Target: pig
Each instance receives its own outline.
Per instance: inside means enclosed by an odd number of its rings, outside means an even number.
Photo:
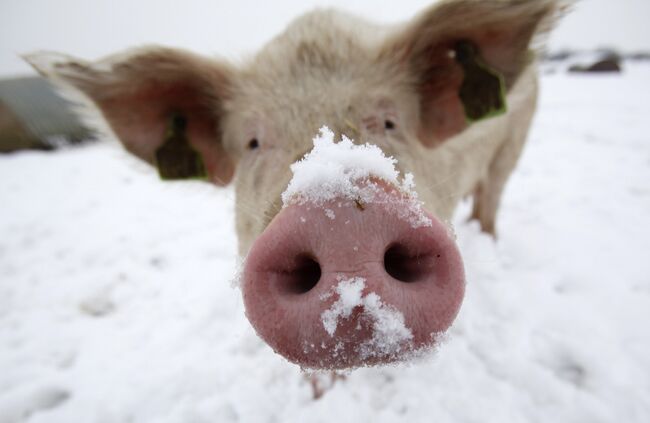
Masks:
[[[435,346],[456,317],[464,295],[465,279],[461,256],[447,224],[462,196],[473,196],[472,217],[486,233],[496,235],[495,221],[502,191],[521,154],[536,106],[535,42],[551,28],[565,6],[560,0],[450,0],[437,2],[406,23],[383,27],[335,10],[317,10],[300,17],[250,59],[237,65],[177,49],[150,46],[127,51],[93,63],[55,53],[38,53],[25,57],[41,74],[62,86],[86,117],[98,111],[100,128],[120,140],[129,152],[160,169],[161,175],[184,175],[182,163],[190,163],[188,177],[203,177],[219,187],[233,183],[236,196],[236,228],[239,252],[245,262],[241,284],[247,316],[259,335],[278,353],[303,367],[317,369],[343,369],[394,362]],[[430,224],[415,226],[400,218],[386,203],[401,204],[411,195],[383,179],[370,177],[358,183],[372,186],[387,202],[340,198],[318,205],[303,202],[283,203],[282,194],[292,178],[290,166],[312,149],[312,138],[323,125],[359,144],[372,143],[397,160],[397,170],[415,175],[415,191]],[[368,309],[390,314],[402,335],[396,343],[372,343],[381,319]],[[324,319],[346,295],[357,296],[352,309],[328,328]],[[161,169],[168,161],[181,163],[176,171]],[[319,207],[334,208],[337,219],[331,219]],[[175,146],[162,149],[171,140]]]

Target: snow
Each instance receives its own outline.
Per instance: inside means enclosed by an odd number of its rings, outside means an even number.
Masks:
[[[409,221],[414,228],[431,225],[431,221],[424,213],[420,202],[414,189],[415,185],[413,175],[409,173],[400,178],[400,173],[395,167],[397,160],[392,157],[387,157],[379,147],[371,144],[355,145],[351,139],[344,135],[337,143],[334,139],[334,133],[324,125],[313,139],[314,148],[301,159],[291,165],[293,176],[282,196],[284,206],[292,204],[307,204],[315,206],[323,206],[328,202],[336,201],[340,208],[342,199],[355,204],[381,203],[385,204],[402,219]],[[402,199],[395,195],[388,195],[384,189],[378,186],[378,180],[399,188]],[[324,212],[327,217],[334,220],[336,214],[330,209],[325,207]]]
[[[360,356],[364,359],[372,357],[389,357],[393,356],[398,357],[400,353],[411,350],[410,340],[414,337],[411,330],[405,326],[404,317],[402,313],[393,307],[384,304],[378,294],[372,292],[363,297],[364,314],[368,315],[372,322],[372,338],[360,345]]]
[[[326,310],[320,315],[324,327],[328,334],[333,337],[337,328],[339,319],[348,319],[356,308],[361,310],[360,321],[370,320],[371,338],[361,343],[357,352],[363,361],[373,357],[392,357],[407,351],[411,351],[411,341],[413,337],[411,330],[405,326],[404,317],[400,311],[382,302],[378,294],[374,292],[370,292],[363,296],[362,292],[366,286],[364,278],[356,277],[346,279],[342,276],[337,277],[338,284],[332,288],[338,296],[337,300]],[[330,295],[321,296],[322,300],[328,299]]]
[[[335,220],[336,216],[335,212],[331,209],[327,208],[324,211],[326,216],[330,219],[333,220]]]
[[[363,305],[362,295],[362,291],[365,287],[365,279],[359,277],[355,277],[350,279],[343,279],[339,277],[338,281],[339,283],[333,288],[338,295],[338,300],[333,303],[331,307],[322,313],[321,318],[324,327],[330,336],[334,336],[337,326],[338,318],[346,319],[350,317],[352,312],[355,308]],[[321,296],[321,300],[326,300],[332,295],[330,294]]]
[[[344,135],[339,142],[335,142],[333,133],[328,127],[323,126],[313,141],[314,148],[300,160],[291,165],[293,176],[282,196],[284,205],[309,202],[318,205],[339,198],[346,198],[350,200],[361,199],[373,196],[358,183],[367,181],[371,176],[393,184],[397,186],[401,185],[398,180],[399,173],[395,168],[396,159],[385,156],[382,150],[372,144],[358,145],[353,144],[351,139]]]
[[[52,153],[34,151],[0,157],[0,422],[327,422],[432,422],[647,422],[650,415],[650,236],[650,103],[639,92],[650,83],[650,66],[626,64],[623,75],[544,75],[538,114],[522,159],[504,194],[497,241],[479,232],[476,222],[465,222],[472,205],[464,202],[453,219],[467,274],[466,297],[456,322],[436,355],[405,365],[355,370],[317,401],[311,400],[311,387],[298,368],[272,352],[255,335],[244,316],[240,292],[228,284],[237,268],[233,191],[195,182],[161,183],[154,171],[107,143]]]

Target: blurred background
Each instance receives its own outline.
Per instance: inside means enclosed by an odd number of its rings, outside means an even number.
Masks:
[[[127,0],[105,1],[62,0],[54,2],[39,0],[5,1],[0,4],[0,152],[23,148],[55,148],[63,143],[73,143],[89,138],[89,133],[64,109],[56,106],[60,103],[45,82],[34,78],[35,72],[20,58],[21,54],[42,50],[52,50],[91,60],[138,45],[157,44],[186,48],[206,54],[213,54],[236,60],[253,52],[281,30],[296,16],[315,7],[338,7],[379,22],[392,23],[408,19],[432,2],[425,0],[410,0],[394,2],[292,0],[264,3],[248,0],[233,3],[220,1],[192,0],[181,2],[165,0],[131,2]],[[650,59],[650,3],[646,0],[582,0],[551,35],[548,41],[548,59],[582,61],[579,65],[588,66],[604,57],[621,56],[630,59]],[[614,70],[610,62],[599,70]],[[596,57],[584,57],[584,53],[598,53]]]
[[[296,16],[315,7],[338,7],[379,22],[391,23],[408,19],[432,2],[425,0],[406,0],[398,2],[370,2],[366,0],[328,1],[306,0],[286,0],[269,3],[246,0],[235,2],[200,0],[189,0],[181,2],[166,0],[146,0],[135,2],[124,0],[106,1],[60,0],[53,2],[42,0],[5,1],[0,4],[0,76],[15,76],[30,73],[30,68],[19,59],[18,54],[40,50],[54,50],[89,59],[93,59],[141,44],[156,43],[187,48],[203,53],[216,54],[235,59],[244,54],[254,52],[265,42],[278,33]],[[589,49],[616,47],[627,54],[650,49],[650,2],[643,0],[581,0],[575,9],[552,34],[548,44],[551,51],[566,49]]]

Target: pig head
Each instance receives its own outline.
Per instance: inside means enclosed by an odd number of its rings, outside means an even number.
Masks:
[[[242,282],[246,313],[260,336],[287,359],[310,368],[345,368],[399,360],[404,354],[429,348],[452,323],[460,306],[464,290],[463,266],[457,248],[445,224],[462,196],[473,194],[473,216],[487,233],[495,234],[495,218],[501,193],[522,149],[535,107],[537,90],[532,41],[550,28],[561,8],[558,0],[452,0],[437,3],[406,24],[383,28],[332,10],[315,11],[299,18],[248,61],[237,66],[172,48],[148,47],[132,50],[91,63],[58,54],[41,53],[25,57],[44,75],[66,87],[70,96],[88,110],[98,110],[107,128],[134,156],[160,166],[156,155],[172,129],[177,130],[201,159],[206,178],[219,187],[234,182],[236,194],[236,224],[240,254],[247,259]],[[339,217],[335,221],[310,204],[283,205],[281,195],[291,179],[290,165],[312,149],[312,139],[323,124],[360,144],[370,142],[398,160],[398,169],[415,175],[417,194],[424,205],[430,225],[411,226],[381,203],[334,199],[329,205]],[[484,92],[491,91],[505,103],[498,113],[470,114],[474,96],[480,108]],[[393,343],[372,343],[383,317],[391,316]],[[384,181],[370,181],[388,200],[402,201],[404,193]],[[351,311],[336,309],[350,295],[354,297]],[[475,77],[475,72],[487,74],[495,88]]]

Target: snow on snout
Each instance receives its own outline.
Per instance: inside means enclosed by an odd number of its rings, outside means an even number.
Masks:
[[[371,331],[371,338],[361,343],[357,348],[357,352],[362,359],[391,356],[404,351],[411,349],[412,332],[405,324],[404,315],[397,309],[382,302],[378,294],[371,292],[364,296],[362,292],[365,287],[365,278],[355,277],[348,279],[337,277],[338,283],[332,290],[338,295],[338,299],[326,310],[321,315],[321,320],[324,327],[330,337],[334,337],[339,319],[348,319],[356,308],[361,308],[359,319],[363,320],[367,319],[370,323]],[[325,300],[332,296],[332,292],[321,297],[321,300]]]
[[[339,142],[334,142],[334,133],[324,125],[313,140],[314,148],[300,160],[291,165],[293,176],[282,196],[283,205],[310,203],[320,207],[330,200],[341,199],[362,203],[394,203],[392,209],[402,218],[410,222],[413,227],[430,226],[431,222],[422,209],[422,204],[418,199],[412,173],[407,173],[402,177],[396,168],[397,160],[392,157],[387,157],[379,147],[371,144],[356,145],[344,134]],[[398,200],[395,196],[388,195],[384,189],[378,186],[375,180],[380,180],[397,189],[402,197]],[[326,216],[333,220],[335,216],[331,209],[325,209]]]

